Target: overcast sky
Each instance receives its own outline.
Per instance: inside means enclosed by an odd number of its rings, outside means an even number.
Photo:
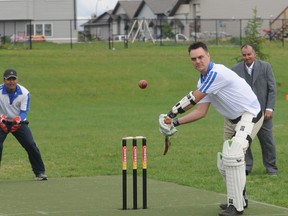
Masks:
[[[93,14],[95,14],[98,16],[102,14],[104,12],[114,8],[118,0],[77,0],[77,11],[78,19],[91,18],[92,13]]]

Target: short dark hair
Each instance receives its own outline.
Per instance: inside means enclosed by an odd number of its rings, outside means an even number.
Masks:
[[[195,49],[202,48],[207,52],[208,52],[208,49],[206,44],[202,42],[196,42],[192,44],[191,44],[188,49],[188,53],[190,53],[190,51]]]
[[[241,50],[245,47],[249,46],[252,47],[252,48],[255,52],[255,49],[253,45],[249,43],[247,43],[241,46]]]

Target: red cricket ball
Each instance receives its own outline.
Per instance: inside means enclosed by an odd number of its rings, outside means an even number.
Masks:
[[[142,89],[145,89],[147,87],[148,83],[146,80],[141,80],[138,82],[138,86]]]
[[[164,123],[167,124],[171,124],[172,121],[170,117],[169,119],[168,117],[164,119]]]

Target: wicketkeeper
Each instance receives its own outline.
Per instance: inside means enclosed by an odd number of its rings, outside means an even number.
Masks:
[[[205,117],[208,111],[210,104],[222,115],[227,118],[236,125],[234,136],[231,140],[226,140],[223,145],[222,153],[218,153],[218,160],[217,165],[220,172],[223,176],[226,183],[227,193],[227,202],[223,211],[219,213],[219,216],[231,216],[243,214],[245,208],[248,204],[248,200],[245,194],[246,177],[245,170],[245,153],[249,145],[257,133],[263,122],[263,118],[260,105],[255,94],[245,80],[241,78],[228,68],[220,64],[216,64],[211,61],[207,46],[201,42],[197,42],[189,46],[188,52],[193,65],[196,70],[200,72],[200,78],[198,81],[196,90],[190,92],[179,101],[172,109],[169,113],[160,115],[159,120],[160,128],[160,132],[167,137],[171,136],[177,132],[177,126],[195,121]],[[179,118],[176,118],[177,115],[182,114],[194,106],[196,107],[189,113]],[[171,118],[173,121],[167,121],[167,118]]]
[[[2,157],[3,143],[10,132],[18,141],[21,145],[26,151],[33,171],[35,175],[36,180],[47,180],[47,176],[45,173],[45,167],[39,150],[34,140],[26,118],[30,107],[30,94],[28,90],[24,87],[18,84],[17,73],[14,69],[7,69],[3,75],[3,83],[0,87],[0,153],[0,162],[1,164]]]

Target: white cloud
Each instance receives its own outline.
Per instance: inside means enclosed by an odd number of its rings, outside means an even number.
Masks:
[[[113,9],[118,1],[119,0],[77,0],[77,12],[78,18],[82,19],[83,18],[91,18],[92,13],[93,14],[95,14],[98,16],[105,12],[106,11]]]

